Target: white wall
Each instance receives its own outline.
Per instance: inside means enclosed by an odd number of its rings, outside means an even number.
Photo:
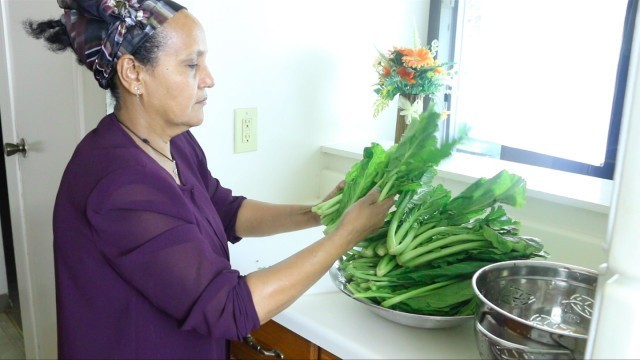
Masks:
[[[205,112],[205,124],[193,130],[206,152],[212,173],[233,190],[249,197],[267,201],[286,202],[306,201],[317,196],[318,175],[321,165],[320,145],[351,139],[392,138],[395,124],[395,113],[389,111],[376,119],[372,117],[376,76],[373,66],[378,50],[386,51],[395,46],[409,46],[413,44],[414,19],[418,28],[426,29],[429,0],[420,0],[393,2],[374,0],[335,0],[315,1],[281,0],[259,1],[246,0],[224,1],[185,0],[180,2],[200,19],[207,33],[209,49],[208,62],[217,85],[208,92],[209,100]],[[233,109],[245,107],[258,107],[258,151],[249,153],[233,154]]]

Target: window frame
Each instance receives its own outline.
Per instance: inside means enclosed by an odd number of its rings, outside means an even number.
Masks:
[[[604,163],[600,166],[580,162],[498,144],[476,142],[476,146],[492,149],[489,153],[475,150],[471,147],[459,147],[457,151],[476,155],[494,157],[501,160],[557,170],[611,180],[613,177],[615,168],[624,100],[625,96],[633,36],[638,4],[638,0],[628,0],[623,29],[622,41],[615,84]],[[440,50],[438,56],[440,61],[450,61],[456,58],[456,31],[459,24],[460,2],[465,0],[431,0],[429,9],[428,44],[437,39],[440,43]],[[441,137],[446,138],[453,137],[455,129],[454,120],[449,118],[443,123]],[[442,99],[445,108],[450,111],[455,100],[450,94],[445,94]]]

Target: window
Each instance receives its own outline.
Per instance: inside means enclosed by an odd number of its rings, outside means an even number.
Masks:
[[[440,45],[439,57],[441,61],[454,60],[458,71],[456,87],[444,100],[451,114],[446,130],[453,131],[464,123],[470,128],[470,140],[467,145],[459,147],[459,151],[608,179],[613,176],[632,35],[638,0],[613,0],[607,1],[585,0],[431,0],[428,42],[438,38]]]

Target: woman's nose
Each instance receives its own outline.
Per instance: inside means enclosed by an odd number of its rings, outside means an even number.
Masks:
[[[215,81],[208,67],[205,67],[203,76],[201,78],[201,87],[206,88],[211,88],[215,86]]]

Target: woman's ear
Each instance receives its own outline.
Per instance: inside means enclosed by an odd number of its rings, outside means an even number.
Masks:
[[[140,87],[142,71],[142,67],[129,53],[121,56],[116,63],[117,75],[122,85],[123,90],[135,96],[139,96],[142,90]]]

